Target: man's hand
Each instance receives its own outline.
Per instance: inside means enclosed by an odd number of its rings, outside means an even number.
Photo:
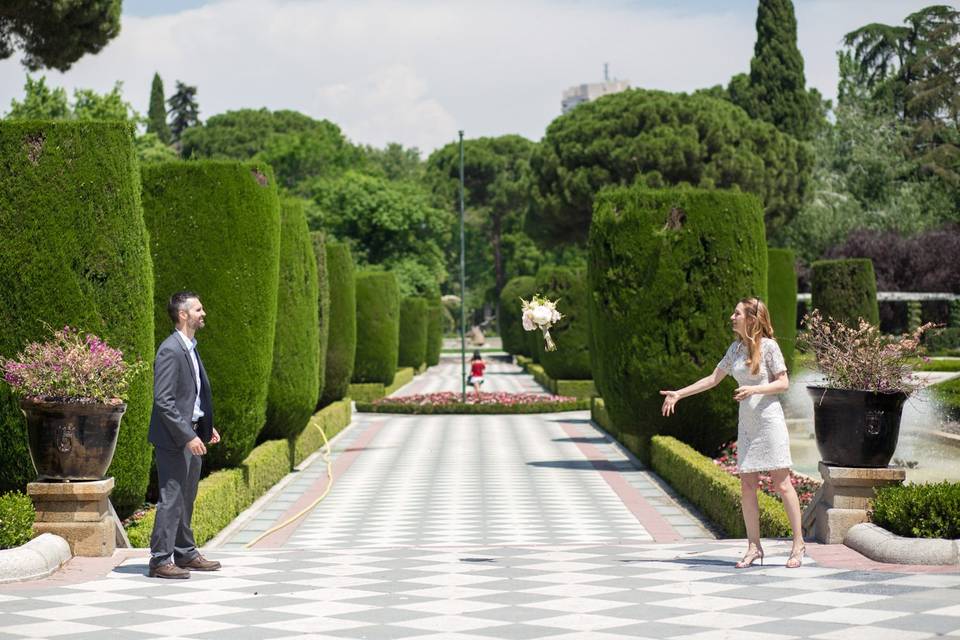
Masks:
[[[734,398],[737,402],[741,402],[750,396],[756,394],[756,388],[753,386],[742,386],[735,389]]]
[[[195,437],[187,443],[186,448],[193,454],[198,456],[203,455],[207,452],[205,445],[199,437]]]
[[[214,427],[212,431],[212,436],[210,441],[209,444],[216,444],[221,441],[220,435]]]
[[[662,408],[662,414],[665,418],[671,415],[675,412],[675,406],[681,397],[677,391],[667,390],[661,390],[659,394],[665,396]]]

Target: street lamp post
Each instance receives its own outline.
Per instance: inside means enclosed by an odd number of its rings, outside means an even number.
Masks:
[[[461,325],[461,372],[462,402],[466,404],[466,380],[465,313],[465,255],[464,208],[464,130],[459,130],[459,165],[460,187],[460,257]]]

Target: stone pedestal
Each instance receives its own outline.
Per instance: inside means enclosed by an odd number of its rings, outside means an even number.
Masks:
[[[114,479],[110,477],[100,481],[64,482],[35,482],[27,484],[27,492],[35,506],[36,518],[33,528],[35,535],[46,533],[56,534],[67,541],[74,556],[111,556],[116,548],[116,521],[109,500],[109,496],[114,486]]]
[[[803,527],[805,535],[812,535],[818,542],[830,544],[840,544],[848,530],[853,526],[867,521],[867,510],[876,488],[896,484],[902,484],[906,475],[905,469],[896,468],[861,468],[832,466],[820,461],[819,470],[823,480],[823,484],[803,514]]]

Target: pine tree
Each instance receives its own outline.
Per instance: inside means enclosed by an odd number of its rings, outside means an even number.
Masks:
[[[169,144],[171,137],[171,132],[166,119],[167,114],[164,96],[164,92],[162,80],[157,72],[155,73],[152,84],[147,124],[147,133],[155,133],[162,142]]]
[[[185,129],[200,124],[198,103],[196,99],[197,87],[189,86],[178,80],[176,84],[176,92],[167,102],[170,108],[169,112],[171,116],[170,129],[173,140],[179,142],[181,135]]]
[[[757,38],[750,68],[748,89],[742,80],[735,86],[731,82],[731,99],[754,117],[772,123],[780,130],[802,140],[811,139],[819,117],[819,93],[815,91],[808,92],[805,87],[804,62],[797,45],[797,24],[791,0],[759,0],[756,28]]]

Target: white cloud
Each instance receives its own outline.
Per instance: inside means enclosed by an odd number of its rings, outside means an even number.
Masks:
[[[603,62],[610,62],[612,73],[640,87],[683,92],[728,81],[731,75],[748,69],[755,36],[755,13],[738,3],[696,10],[680,2],[672,10],[634,3],[585,3],[554,0],[489,0],[482,2],[410,0],[402,3],[394,0],[221,0],[174,14],[145,17],[124,16],[122,34],[98,55],[83,58],[67,73],[47,72],[50,84],[108,91],[116,79],[124,82],[124,95],[142,112],[146,111],[152,73],[159,70],[169,94],[177,78],[197,86],[202,118],[235,108],[293,109],[337,122],[352,140],[379,146],[394,140],[428,151],[454,138],[461,127],[469,137],[516,132],[538,140],[551,120],[559,114],[561,92],[569,86],[600,79]],[[927,0],[800,0],[796,3],[799,43],[805,58],[808,82],[830,98],[836,92],[836,50],[844,33],[872,21],[899,23],[905,15],[927,4]],[[16,56],[0,63],[0,110],[22,94],[23,71]]]

